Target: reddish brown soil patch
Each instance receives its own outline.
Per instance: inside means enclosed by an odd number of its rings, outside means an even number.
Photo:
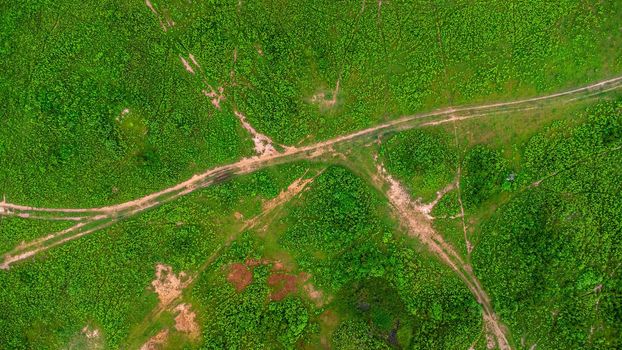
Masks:
[[[281,261],[275,261],[273,266],[273,270],[277,270],[276,271],[280,270],[284,270],[285,266],[284,265]]]
[[[260,266],[272,265],[272,271],[281,271],[285,270],[285,266],[281,261],[262,258],[262,259],[247,258],[244,263],[234,263],[229,266],[229,272],[227,278],[227,280],[235,286],[237,291],[240,292],[244,290],[252,281],[252,272],[255,267]],[[303,284],[309,277],[305,274],[303,280],[303,274],[299,277],[293,276],[298,280],[302,280]]]
[[[229,273],[226,279],[235,286],[237,292],[243,291],[252,281],[252,274],[249,270],[246,265],[239,263],[235,263],[231,265],[230,264]]]
[[[288,295],[294,293],[298,290],[298,286],[308,280],[310,276],[305,273],[301,273],[297,275],[282,273],[272,273],[268,278],[267,282],[269,286],[274,287],[273,291],[270,296],[271,300],[276,301],[282,300],[284,298]]]

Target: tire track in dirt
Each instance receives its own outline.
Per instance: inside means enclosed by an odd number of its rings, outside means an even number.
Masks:
[[[237,162],[212,168],[176,185],[137,199],[114,205],[95,208],[36,208],[0,201],[0,215],[14,215],[18,213],[46,213],[58,216],[71,215],[90,218],[90,222],[109,220],[114,221],[131,216],[161,204],[166,203],[202,188],[224,181],[233,176],[245,174],[273,165],[286,163],[302,159],[313,159],[330,152],[335,145],[351,143],[363,139],[373,138],[386,133],[400,131],[419,127],[439,125],[445,123],[497,114],[517,112],[543,108],[552,103],[561,104],[584,98],[591,98],[599,94],[622,88],[622,76],[620,76],[575,89],[558,93],[514,101],[455,108],[451,107],[430,112],[405,116],[379,125],[310,145],[297,147],[287,147],[281,152],[265,152],[259,156],[244,158]],[[76,236],[69,236],[55,241],[56,236],[52,234],[17,247],[4,255],[0,269],[8,269],[11,265],[52,247],[96,231],[96,229],[84,230],[74,229]],[[98,225],[99,229],[111,225]]]

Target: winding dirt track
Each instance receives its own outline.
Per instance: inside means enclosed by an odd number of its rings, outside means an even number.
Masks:
[[[421,127],[436,125],[496,114],[526,111],[545,107],[551,104],[563,104],[582,99],[587,99],[622,87],[622,76],[568,91],[523,100],[469,107],[449,108],[427,113],[406,116],[380,125],[311,145],[298,147],[283,147],[284,151],[261,152],[259,156],[241,159],[237,162],[213,168],[176,185],[128,202],[97,208],[40,208],[7,203],[5,197],[0,204],[0,215],[36,219],[77,221],[73,227],[20,244],[5,254],[0,269],[9,269],[12,264],[31,257],[43,251],[105,228],[124,218],[132,216],[142,211],[173,200],[194,191],[226,180],[233,176],[249,173],[268,166],[304,159],[311,159],[334,152],[334,146],[345,144],[354,147],[358,141],[367,141],[386,133]],[[433,227],[431,211],[444,194],[454,189],[459,184],[451,184],[437,193],[437,198],[429,204],[421,204],[413,200],[405,189],[379,166],[374,180],[389,187],[384,193],[410,235],[418,239],[462,280],[482,307],[485,330],[495,341],[500,350],[510,349],[506,328],[494,312],[491,301],[472,269],[455,250]]]
[[[444,263],[450,267],[465,284],[482,307],[484,323],[487,330],[496,340],[496,344],[500,350],[511,350],[507,334],[507,329],[501,322],[495,313],[490,299],[470,267],[456,251],[451,244],[445,241],[444,237],[433,228],[433,217],[429,214],[435,206],[446,193],[457,188],[454,182],[436,193],[438,197],[428,204],[419,204],[413,200],[406,189],[396,180],[387,173],[381,165],[378,165],[378,172],[373,178],[375,182],[380,184],[384,187],[388,187],[388,191],[383,191],[397,214],[400,221],[407,230],[410,236],[417,238],[423,244]]]
[[[237,162],[212,168],[176,185],[134,200],[114,205],[95,208],[39,208],[9,203],[4,200],[0,203],[0,215],[78,221],[77,224],[68,229],[45,236],[29,242],[20,244],[12,250],[4,254],[0,269],[7,269],[13,264],[50,248],[99,230],[119,220],[170,201],[200,189],[225,180],[233,176],[249,173],[272,165],[286,163],[301,159],[313,159],[330,152],[336,146],[374,138],[382,134],[426,126],[437,125],[449,122],[491,115],[524,111],[543,108],[553,104],[563,104],[582,99],[587,99],[622,87],[622,75],[568,91],[521,100],[474,106],[447,108],[431,112],[405,116],[373,127],[310,145],[298,147],[287,147],[281,152],[267,153],[261,156],[241,159]]]

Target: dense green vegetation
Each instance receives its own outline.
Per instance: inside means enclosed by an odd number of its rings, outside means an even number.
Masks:
[[[508,189],[515,180],[515,174],[508,173],[506,163],[499,151],[491,149],[481,145],[477,145],[469,150],[465,156],[463,162],[463,169],[461,181],[461,193],[464,204],[467,209],[481,205],[486,200],[499,191],[504,188]]]
[[[617,310],[620,306],[620,265],[622,257],[620,253],[621,203],[619,197],[621,168],[622,112],[620,102],[602,104],[588,110],[588,122],[568,129],[565,122],[557,123],[532,138],[524,149],[523,169],[518,175],[522,188],[488,220],[482,224],[481,240],[474,253],[475,269],[489,289],[501,316],[515,332],[516,341],[523,339],[529,344],[537,343],[538,348],[579,348],[612,349],[620,346],[620,319]]]
[[[452,143],[452,137],[438,130],[434,131],[419,129],[415,129],[393,135],[383,142],[381,149],[381,154],[387,170],[394,175],[419,196],[427,200],[435,195],[433,194],[453,181],[456,172],[457,158],[456,152]]]
[[[438,106],[550,91],[606,77],[621,68],[618,29],[620,6],[617,2],[591,3],[570,0],[556,3],[534,0],[515,4],[507,11],[504,2],[385,2],[379,9],[376,4],[320,2],[247,2],[238,8],[237,4],[189,3],[182,1],[153,2],[161,17],[165,12],[176,25],[163,32],[155,15],[141,2],[81,2],[79,8],[67,2],[34,1],[27,4],[2,3],[2,71],[0,91],[7,107],[3,110],[0,159],[5,166],[0,182],[11,199],[49,204],[99,204],[127,199],[175,182],[213,164],[232,160],[248,152],[230,108],[234,103],[258,129],[287,144],[320,139],[368,126],[385,118]],[[218,112],[201,93],[207,83],[216,88],[223,85],[227,98]],[[187,75],[178,58],[193,53],[201,65],[201,74]],[[116,120],[127,107],[143,134]],[[324,108],[310,100],[323,91],[325,101],[331,101],[339,80],[335,106]],[[230,82],[232,69],[237,83]]]
[[[79,2],[37,1],[22,3],[4,1],[0,6],[2,27],[0,51],[4,58],[0,64],[0,97],[4,102],[0,120],[0,190],[9,200],[34,205],[74,206],[99,205],[127,200],[175,183],[215,164],[232,161],[249,152],[250,142],[242,139],[239,124],[229,109],[217,111],[202,94],[200,85],[188,76],[180,62],[175,39],[162,34],[155,20],[143,2]]]
[[[303,174],[306,166],[294,164],[253,174],[181,199],[92,235],[38,255],[34,260],[0,273],[0,298],[3,302],[3,312],[0,316],[0,344],[6,349],[61,349],[77,336],[86,324],[100,329],[107,348],[115,349],[127,341],[128,333],[158,304],[155,294],[147,289],[154,278],[155,263],[164,263],[172,266],[174,272],[197,270],[219,246],[223,245],[229,234],[238,226],[232,214],[239,210],[251,214],[258,211],[255,196],[266,198],[273,197],[294,178]],[[45,222],[11,218],[2,218],[0,222],[0,231],[3,235],[3,246],[46,234],[58,226]]]
[[[411,242],[395,236],[393,225],[387,220],[383,202],[369,186],[342,167],[329,167],[313,182],[309,191],[293,202],[282,218],[276,218],[264,233],[243,234],[217,261],[192,292],[192,296],[205,307],[205,343],[208,348],[242,348],[257,344],[267,347],[287,348],[294,343],[312,345],[317,336],[329,339],[336,349],[350,349],[355,343],[381,348],[411,348],[424,349],[468,347],[481,328],[480,309],[468,291],[449,269],[433,259],[415,253]],[[301,289],[282,301],[268,302],[270,290],[265,284],[271,271],[265,266],[255,267],[251,284],[239,294],[226,280],[228,265],[245,261],[249,258],[285,261],[291,275],[310,274],[310,283],[323,294],[323,307],[318,307]],[[323,318],[329,312],[342,321],[334,327],[332,337],[323,330],[326,322]]]
[[[21,242],[31,240],[42,236],[52,231],[58,231],[66,228],[70,226],[70,224],[63,222],[54,222],[23,219],[24,218],[10,217],[11,218],[0,217],[0,237],[3,237],[0,241],[0,251],[4,252],[8,251]]]
[[[285,143],[317,140],[369,126],[384,119],[450,104],[532,95],[565,88],[610,76],[618,72],[622,64],[620,52],[621,39],[618,34],[621,9],[617,2],[588,2],[569,0],[554,3],[540,0],[525,1],[507,6],[506,2],[461,0],[436,2],[422,1],[375,2],[290,1],[250,1],[238,6],[233,2],[228,5],[207,3],[193,4],[177,1],[159,3],[161,9],[169,9],[176,23],[170,34],[180,39],[184,50],[200,55],[209,70],[208,78],[220,85],[227,82],[222,66],[233,62],[233,52],[236,48],[237,60],[233,67],[238,85],[233,88],[235,103],[258,129]]]

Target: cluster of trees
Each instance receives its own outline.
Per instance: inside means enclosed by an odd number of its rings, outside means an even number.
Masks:
[[[524,190],[514,193],[510,201],[502,206],[491,218],[482,224],[481,240],[473,255],[475,270],[489,290],[496,307],[513,332],[524,336],[528,343],[538,343],[538,348],[577,348],[612,349],[620,346],[620,297],[621,275],[620,232],[622,212],[622,202],[616,194],[621,190],[622,154],[618,149],[622,144],[622,111],[620,102],[609,102],[587,109],[587,122],[570,128],[566,122],[559,122],[531,138],[524,149],[522,167],[519,179]]]
[[[310,259],[313,254],[318,251],[329,256],[334,256],[356,241],[377,233],[381,222],[377,222],[373,212],[378,200],[368,189],[364,181],[344,168],[338,167],[330,167],[320,176],[316,179],[312,185],[313,190],[306,195],[303,204],[293,208],[287,220],[288,226],[280,239],[281,245],[287,249],[298,253],[304,259],[305,255]],[[302,266],[306,266],[303,260]]]
[[[462,201],[467,209],[476,208],[495,194],[501,191],[505,187],[510,188],[515,179],[516,175],[508,170],[507,162],[502,156],[500,151],[492,149],[483,145],[478,145],[468,150],[462,162],[463,166],[461,181],[461,189]]]
[[[431,199],[437,191],[453,181],[455,174],[457,162],[456,150],[451,143],[452,139],[449,135],[438,130],[433,131],[428,129],[413,129],[393,135],[382,143],[380,152],[388,172],[402,181],[404,185],[411,189],[425,200]]]
[[[310,273],[316,286],[336,298],[331,305],[345,320],[334,332],[333,343],[338,348],[351,348],[352,344],[367,344],[373,348],[391,347],[418,348],[454,348],[467,347],[481,325],[480,309],[470,293],[446,266],[429,256],[415,252],[407,239],[401,239],[393,233],[398,229],[387,219],[389,215],[386,204],[370,186],[344,168],[331,167],[318,177],[299,204],[295,204],[284,221],[288,224],[279,242],[295,259],[300,269]],[[348,345],[354,338],[359,340]]]

